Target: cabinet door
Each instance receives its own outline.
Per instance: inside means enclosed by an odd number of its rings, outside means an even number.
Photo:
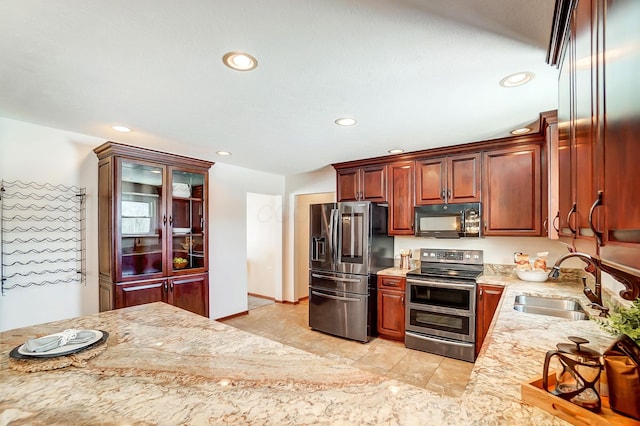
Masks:
[[[116,220],[114,232],[116,261],[115,266],[117,281],[139,280],[143,278],[161,277],[165,274],[164,254],[166,250],[166,242],[164,236],[166,228],[167,218],[165,207],[165,187],[166,167],[158,164],[119,158],[116,173],[116,187],[115,196]]]
[[[206,174],[202,172],[171,168],[170,173],[170,199],[168,216],[169,228],[171,232],[168,236],[170,242],[168,246],[170,250],[168,257],[169,261],[167,267],[174,274],[181,274],[199,272],[204,272],[207,268],[207,235],[206,231],[207,209],[206,197],[207,195]]]
[[[592,8],[592,0],[580,1],[574,11],[573,29],[574,41],[571,58],[574,64],[572,124],[574,128],[573,139],[571,144],[572,156],[572,162],[571,166],[574,192],[575,212],[572,216],[570,225],[575,231],[575,238],[574,245],[578,251],[585,252],[595,255],[596,245],[595,238],[588,221],[589,211],[596,198],[596,177],[594,164],[595,132],[593,119],[596,115],[596,107],[592,85],[595,80],[595,62],[598,56],[592,54],[593,36],[596,32],[592,32]]]
[[[503,287],[498,286],[484,285],[477,285],[476,296],[477,303],[476,312],[476,355],[478,354],[481,348],[502,295]]]
[[[361,189],[362,199],[366,200],[383,202],[387,201],[387,169],[386,165],[381,165],[379,166],[370,166],[362,168],[361,173]]]
[[[404,341],[405,327],[405,308],[404,303],[405,297],[404,292],[384,290],[378,290],[378,332],[381,336],[390,338],[396,340]]]
[[[542,219],[541,149],[539,145],[527,145],[485,152],[483,160],[483,210],[485,235],[524,236],[542,236]]]
[[[389,174],[389,235],[414,235],[414,230],[413,222],[414,218],[414,185],[413,187],[414,178],[413,161],[404,161],[402,162],[393,163],[388,166]]]
[[[345,170],[339,170],[337,173],[337,201],[357,201],[359,194],[359,169],[349,169]]]
[[[603,259],[640,270],[640,186],[638,178],[638,160],[640,156],[640,86],[637,81],[638,73],[640,69],[640,50],[628,48],[637,44],[640,39],[640,28],[637,24],[637,18],[640,13],[640,2],[632,0],[607,0],[606,5],[606,16],[604,38],[604,44],[606,48],[604,70],[605,105],[604,124],[604,208],[597,208],[606,215],[606,226],[604,230],[604,246],[599,249]]]
[[[178,277],[169,279],[169,303],[181,308],[206,317],[209,317],[209,303],[208,274],[201,274],[199,275]]]
[[[446,161],[444,157],[439,158],[419,160],[415,163],[416,170],[415,172],[416,204],[419,205],[442,204],[445,200],[446,190]]]
[[[115,303],[115,309],[156,302],[167,302],[167,293],[168,289],[167,280],[162,279],[156,280],[149,280],[137,282],[129,282],[115,285],[116,288]]]
[[[447,157],[447,200],[451,203],[459,203],[480,202],[481,178],[481,153],[470,153]]]

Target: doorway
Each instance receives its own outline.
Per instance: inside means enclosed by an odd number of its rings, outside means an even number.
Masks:
[[[306,194],[296,195],[294,201],[294,274],[295,301],[308,298],[309,272],[309,208],[310,204],[335,202],[335,192],[328,193]]]
[[[247,193],[246,203],[247,207],[247,276],[248,310],[274,302],[279,289],[282,285],[282,196],[251,193]]]

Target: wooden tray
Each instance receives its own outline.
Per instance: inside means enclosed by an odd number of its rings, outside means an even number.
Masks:
[[[640,425],[640,422],[617,413],[610,409],[608,397],[602,397],[602,411],[599,413],[595,413],[554,395],[543,389],[542,382],[541,377],[532,381],[521,384],[521,396],[523,401],[546,411],[574,425]],[[555,375],[549,379],[550,388],[555,385]]]

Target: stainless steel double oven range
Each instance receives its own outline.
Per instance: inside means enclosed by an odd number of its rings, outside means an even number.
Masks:
[[[405,343],[406,347],[471,362],[475,361],[476,282],[476,278],[483,272],[483,252],[479,250],[460,250],[420,249],[420,267],[407,273],[406,299],[407,301]]]

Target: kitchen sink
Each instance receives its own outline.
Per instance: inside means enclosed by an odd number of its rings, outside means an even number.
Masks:
[[[566,299],[557,299],[545,297],[522,295],[517,295],[515,299],[514,309],[520,312],[557,317],[574,320],[584,320],[588,319],[588,315],[578,303],[572,300]]]

